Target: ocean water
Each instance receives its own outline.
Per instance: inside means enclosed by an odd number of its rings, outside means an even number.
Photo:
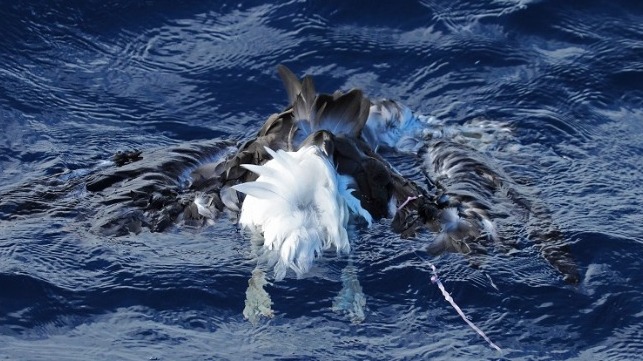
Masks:
[[[635,360],[643,354],[643,185],[643,4],[639,1],[590,1],[514,0],[395,2],[304,1],[274,2],[70,1],[0,1],[0,306],[0,360],[404,360],[427,359],[464,360]],[[413,239],[399,239],[386,220],[352,232],[353,250],[350,261],[329,254],[303,280],[292,277],[268,285],[275,315],[253,324],[243,318],[245,294],[255,263],[250,242],[226,215],[209,225],[174,224],[158,232],[149,229],[121,234],[103,232],[111,220],[130,216],[122,198],[158,179],[179,190],[189,169],[206,160],[216,159],[237,143],[253,135],[268,116],[283,109],[288,101],[274,67],[283,62],[299,75],[312,74],[320,91],[360,87],[369,97],[398,99],[419,114],[435,117],[438,125],[477,150],[481,159],[516,181],[532,201],[539,202],[578,266],[580,282],[568,285],[541,255],[539,246],[527,235],[545,224],[527,224],[511,212],[498,223],[509,246],[492,248],[471,267],[471,258],[453,253],[431,258],[422,251],[436,237],[428,231]],[[357,322],[332,307],[342,288],[342,271],[351,262],[365,298],[364,320]],[[109,184],[99,182],[114,168],[108,162],[116,152],[142,150],[141,176],[130,181],[116,175]],[[443,284],[463,310],[503,351],[495,351],[462,321],[432,282],[428,259],[437,266]],[[401,171],[416,175],[422,168],[411,156],[392,156]],[[476,136],[461,136],[474,128]]]

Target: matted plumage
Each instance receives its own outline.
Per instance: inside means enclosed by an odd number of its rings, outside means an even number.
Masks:
[[[254,138],[243,144],[237,152],[218,165],[220,181],[220,199],[229,208],[240,211],[239,224],[263,238],[263,250],[277,254],[274,270],[276,280],[282,279],[290,268],[299,277],[309,270],[314,259],[333,247],[339,255],[351,250],[346,230],[349,219],[375,220],[390,217],[392,229],[405,237],[412,237],[420,228],[437,232],[436,239],[427,246],[429,253],[453,252],[470,253],[484,249],[486,243],[497,241],[499,237],[487,197],[500,191],[507,193],[513,202],[529,211],[529,205],[521,202],[520,197],[505,178],[459,148],[449,148],[447,143],[433,138],[440,137],[432,127],[431,118],[417,115],[400,103],[392,100],[370,100],[358,89],[330,94],[317,93],[311,77],[307,75],[301,80],[282,64],[277,69],[287,91],[289,104],[283,112],[270,116]],[[383,148],[417,155],[426,170],[426,184],[420,185],[403,176],[378,153]],[[571,259],[562,251],[549,261],[571,281],[577,279]]]

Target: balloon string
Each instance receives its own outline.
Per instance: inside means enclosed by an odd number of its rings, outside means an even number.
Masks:
[[[436,268],[433,264],[429,262],[433,272],[433,276],[431,277],[431,281],[436,284],[441,291],[444,297],[452,306],[456,310],[460,316],[468,325],[488,342],[490,346],[498,351],[502,351],[495,343],[493,343],[485,333],[469,320],[459,306],[455,302],[450,294],[446,290],[444,286],[438,277]]]
[[[417,196],[410,196],[397,208],[397,212],[401,211],[406,205],[412,201],[417,199],[423,196],[421,195]]]

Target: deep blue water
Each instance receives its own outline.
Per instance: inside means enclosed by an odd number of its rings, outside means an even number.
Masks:
[[[276,5],[271,2],[89,1],[0,1],[0,284],[0,360],[119,359],[253,359],[386,360],[409,359],[638,360],[643,352],[643,185],[643,4],[639,1],[486,1],[361,2],[291,1]],[[398,99],[420,114],[435,116],[445,126],[509,127],[511,132],[491,132],[475,146],[489,163],[522,182],[533,198],[542,201],[571,250],[582,277],[578,285],[566,285],[525,236],[531,226],[508,218],[503,236],[518,243],[508,252],[490,251],[479,268],[471,268],[466,257],[450,253],[433,259],[448,290],[468,315],[504,351],[496,353],[458,317],[431,282],[426,258],[416,256],[434,237],[429,233],[404,241],[390,231],[387,220],[352,235],[354,263],[366,297],[366,319],[356,324],[331,309],[332,301],[341,288],[340,272],[345,262],[331,255],[323,259],[310,277],[284,280],[268,287],[276,316],[253,325],[242,317],[246,289],[254,264],[249,243],[226,217],[206,227],[174,226],[163,232],[108,236],[96,231],[96,224],[110,215],[109,194],[87,192],[86,183],[116,151],[138,149],[160,162],[171,156],[171,149],[207,146],[210,158],[229,145],[251,136],[269,115],[286,106],[286,95],[274,70],[282,62],[299,74],[313,74],[320,91],[361,87],[369,97]],[[419,166],[403,157],[400,168],[411,172]]]

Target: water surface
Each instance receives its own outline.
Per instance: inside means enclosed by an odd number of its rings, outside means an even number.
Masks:
[[[423,359],[626,360],[639,358],[643,348],[642,204],[643,152],[643,7],[637,1],[488,1],[356,2],[291,1],[279,4],[256,2],[97,1],[3,2],[0,6],[0,170],[0,358],[25,360],[54,359],[216,359]],[[329,92],[359,86],[372,98],[393,98],[451,128],[478,127],[487,136],[470,142],[492,166],[512,177],[532,199],[539,199],[571,249],[582,277],[578,286],[567,285],[526,235],[539,224],[522,224],[518,214],[504,219],[504,238],[516,243],[510,250],[491,250],[476,269],[463,255],[444,255],[433,259],[449,292],[471,318],[504,352],[495,352],[458,317],[431,282],[427,261],[416,254],[435,237],[429,233],[404,241],[390,231],[387,221],[353,233],[353,262],[366,298],[366,319],[357,325],[331,307],[342,286],[340,274],[348,261],[329,255],[304,279],[289,278],[268,287],[276,316],[252,326],[242,315],[248,279],[255,265],[249,243],[226,217],[206,227],[175,226],[165,231],[112,236],[97,231],[97,224],[119,210],[104,202],[117,194],[87,191],[87,180],[105,170],[105,163],[116,151],[142,150],[150,167],[183,158],[187,168],[252,135],[269,115],[286,106],[286,96],[274,70],[282,62],[299,74],[314,74],[318,89]],[[419,170],[412,157],[397,157],[399,169],[413,173]],[[180,170],[174,169],[175,182],[181,183]],[[512,132],[493,132],[498,124]]]

